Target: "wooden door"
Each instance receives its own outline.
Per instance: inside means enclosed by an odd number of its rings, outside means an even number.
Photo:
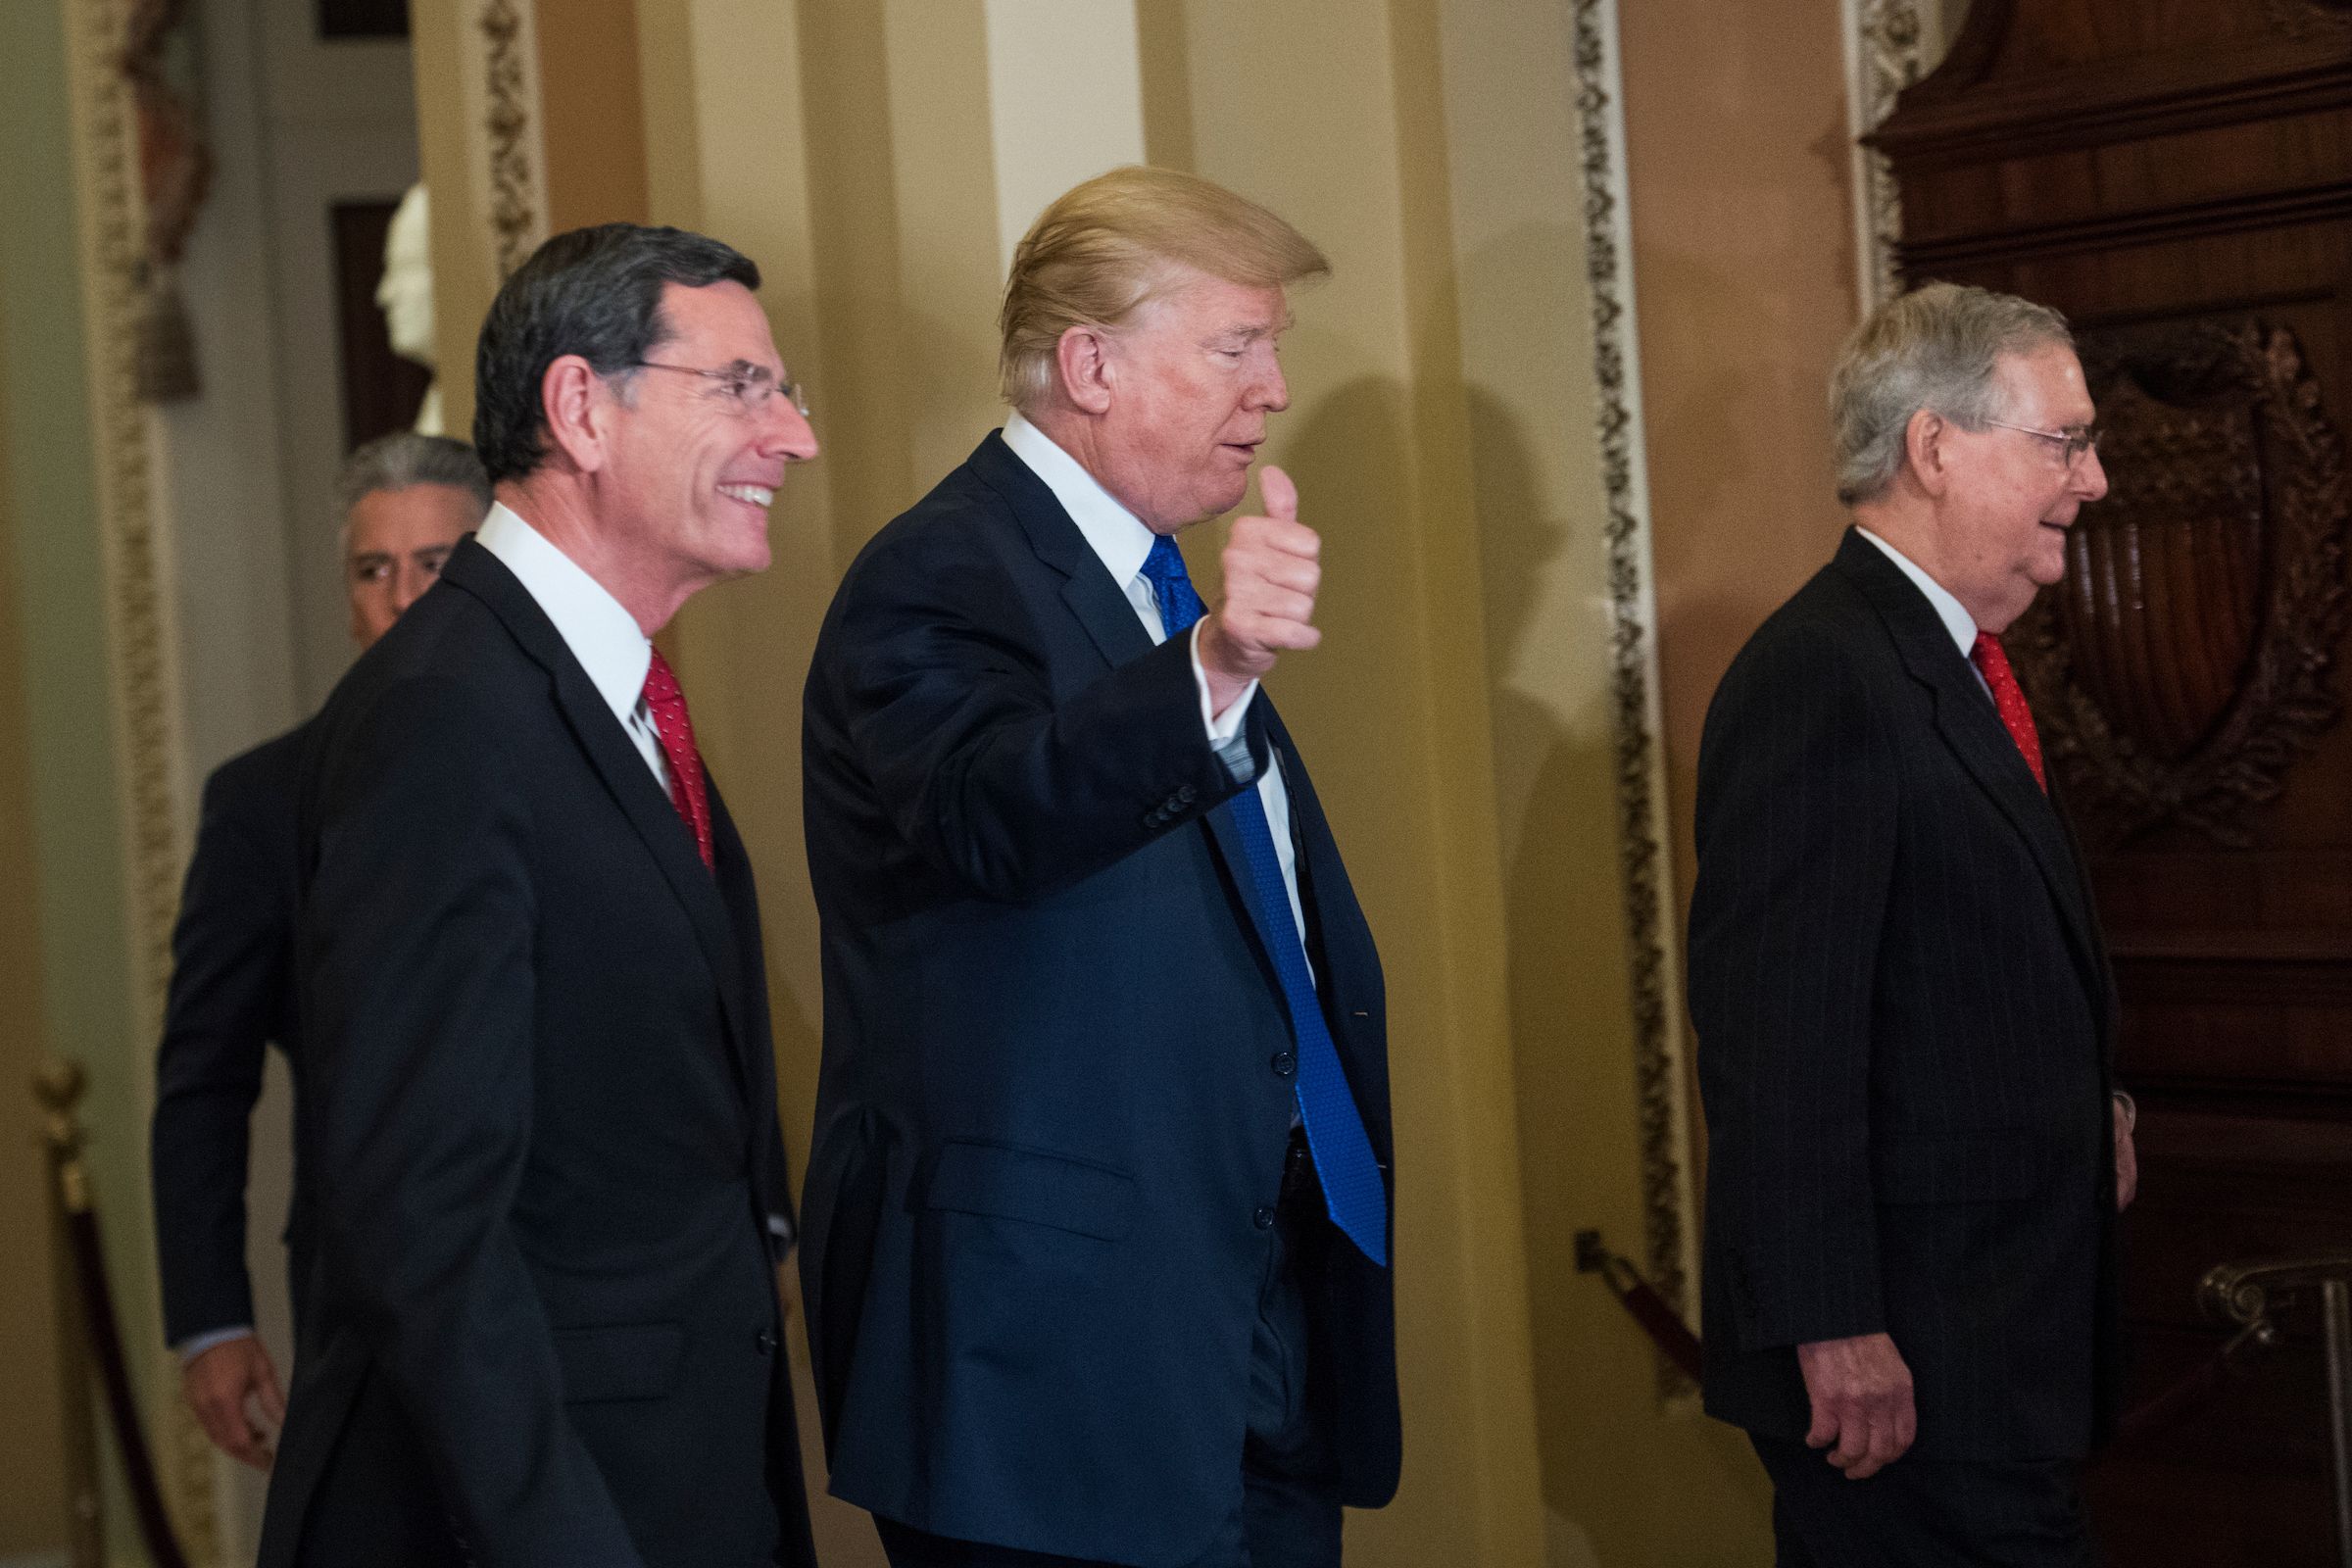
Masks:
[[[2195,1283],[2211,1264],[2352,1249],[2352,725],[2343,722],[2346,648],[2344,430],[2352,402],[2352,0],[1979,0],[1944,65],[1906,94],[1873,141],[1891,159],[1901,190],[1905,278],[1979,283],[2059,307],[2076,324],[2104,427],[2111,496],[2084,512],[2070,541],[2070,572],[2007,637],[2086,846],[2123,995],[2120,1080],[2140,1098],[2141,1196],[2125,1222],[2126,1311],[2134,1360],[2128,1405],[2150,1397],[2208,1360],[2226,1336],[2197,1312]],[[2316,1310],[2287,1311],[2290,1342],[2205,1408],[2085,1469],[2093,1526],[2115,1567],[2276,1568],[2334,1561]]]

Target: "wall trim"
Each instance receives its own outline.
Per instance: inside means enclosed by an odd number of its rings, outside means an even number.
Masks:
[[[469,0],[465,9],[468,161],[479,231],[489,237],[494,290],[549,237],[534,0]]]
[[[1900,92],[1920,79],[1941,54],[1942,10],[1937,0],[1840,0],[1842,44],[1846,73],[1851,198],[1855,226],[1859,318],[1900,291],[1897,252],[1901,237],[1899,189],[1886,155],[1861,141],[1889,116]]]
[[[1692,1110],[1689,1096],[1679,953],[1671,922],[1670,824],[1657,662],[1656,611],[1642,415],[1616,0],[1576,0],[1574,35],[1593,338],[1592,381],[1605,499],[1616,808],[1629,950],[1644,1229],[1643,1268],[1653,1286],[1689,1320],[1697,1271],[1697,1222],[1690,1180]],[[1670,1399],[1688,1399],[1690,1383],[1660,1359],[1660,1393]]]
[[[149,484],[150,418],[136,392],[144,236],[134,106],[118,65],[131,10],[122,0],[65,0],[67,69],[71,93],[78,249],[108,648],[110,724],[120,780],[118,828],[122,850],[133,1037],[119,1044],[129,1056],[141,1125],[154,1101],[153,1043],[160,1035],[183,860],[176,784],[182,776],[177,625],[172,596],[162,588],[173,579],[172,549]],[[152,1351],[148,1420],[156,1430],[158,1479],[190,1561],[209,1565],[218,1559],[212,1448],[177,1394],[177,1363],[160,1344]],[[150,1303],[125,1303],[133,1327],[148,1321]],[[114,1196],[117,1204],[145,1201],[143,1193]]]

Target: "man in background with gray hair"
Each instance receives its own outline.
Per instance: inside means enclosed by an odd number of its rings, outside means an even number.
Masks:
[[[2113,989],[2082,861],[2047,787],[2037,737],[1998,637],[2066,567],[2067,528],[2107,490],[2085,381],[2062,317],[2012,296],[1938,283],[1886,304],[1854,332],[1832,378],[1839,494],[1855,518],[1835,559],[1758,630],[1727,672],[1708,712],[1700,756],[1689,985],[1710,1140],[1703,1294],[1707,1410],[1746,1430],[1773,1482],[1781,1565],[2079,1565],[2092,1561],[2068,1466],[2112,1433],[2118,1383],[2114,1221],[2134,1186],[2129,1100],[2112,1096]]]
[[[158,1065],[151,1163],[168,1340],[181,1354],[184,1395],[208,1435],[226,1453],[260,1469],[270,1465],[269,1437],[255,1415],[283,1420],[282,1384],[258,1335],[246,1263],[246,1192],[250,1113],[261,1092],[268,1043],[284,1051],[300,1094],[301,1070],[293,982],[293,923],[296,883],[295,794],[306,724],[221,764],[209,778],[173,940],[174,964]],[[492,496],[474,449],[455,440],[400,432],[369,443],[348,457],[337,478],[344,520],[344,577],[356,645],[368,648],[436,578],[442,561],[462,536],[479,526]],[[299,1329],[311,1250],[306,1197],[298,1163],[284,1238]]]

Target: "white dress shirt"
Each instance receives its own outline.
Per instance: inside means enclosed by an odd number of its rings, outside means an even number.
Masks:
[[[1990,687],[1974,661],[1974,649],[1979,629],[1972,615],[1952,594],[1894,547],[1868,529],[1857,524],[1855,531],[1879,549],[1922,591],[1937,613],[1981,686],[1990,699]]]
[[[1054,493],[1128,599],[1155,646],[1166,640],[1153,583],[1141,570],[1155,541],[1152,531],[1125,508],[1077,462],[1015,410],[1009,414],[1002,434],[1006,444]],[[1211,712],[1209,689],[1198,651],[1199,625],[1195,625],[1192,660],[1206,739],[1238,777],[1246,777],[1250,765],[1242,722],[1258,687],[1254,678],[1221,716]],[[1277,757],[1255,779],[1302,949],[1306,942],[1298,887],[1288,798]]]
[[[548,617],[652,770],[666,797],[670,794],[669,767],[643,693],[654,650],[630,612],[586,571],[504,504],[494,504],[476,533],[477,542],[509,567]]]

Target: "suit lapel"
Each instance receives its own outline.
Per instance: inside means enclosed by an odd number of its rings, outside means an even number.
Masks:
[[[2054,804],[2038,783],[1965,657],[1960,655],[1940,617],[1917,587],[1874,545],[1849,528],[1836,561],[1871,603],[1886,625],[1911,676],[1932,691],[1936,728],[1940,739],[2025,841],[2074,939],[2087,988],[2097,995],[2102,988],[2091,980],[2100,944],[2078,861]]]
[[[1000,432],[991,431],[967,464],[974,474],[1006,501],[1038,559],[1065,578],[1060,598],[1102,656],[1107,667],[1118,667],[1150,652],[1153,646],[1133,606],[1049,486],[1004,443]]]
[[[549,618],[508,567],[468,536],[445,562],[440,577],[482,601],[529,657],[549,673],[559,710],[603,784],[647,848],[662,877],[687,913],[719,995],[739,1083],[744,1081],[743,1044],[745,1026],[741,961],[727,909],[712,874],[703,864],[692,836],[644,760]]]

